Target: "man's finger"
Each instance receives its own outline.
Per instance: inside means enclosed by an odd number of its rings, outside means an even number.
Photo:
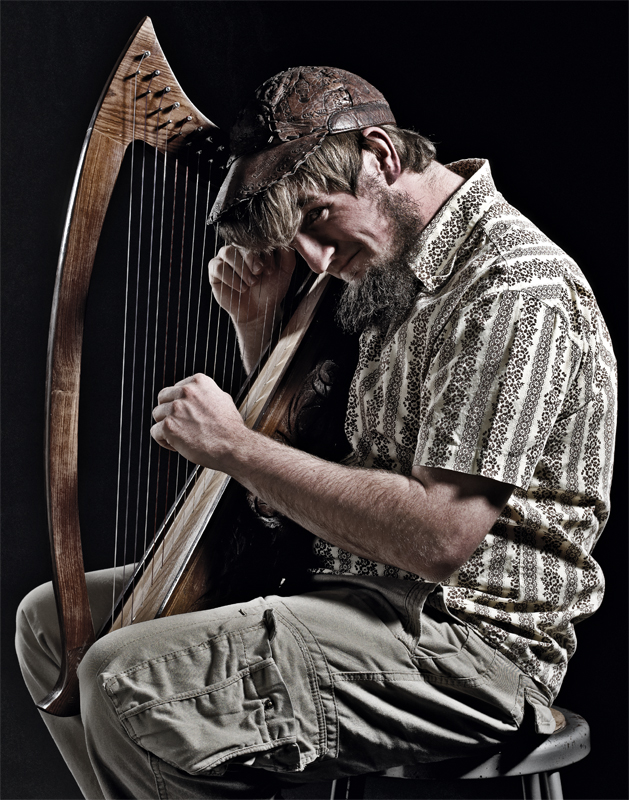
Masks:
[[[157,398],[158,404],[169,403],[181,396],[181,387],[176,385],[174,386],[164,387],[158,394]]]
[[[153,419],[157,422],[162,422],[168,415],[172,413],[172,402],[161,403],[153,409],[152,415]]]
[[[153,439],[161,446],[173,452],[177,452],[175,448],[170,445],[167,441],[163,433],[163,426],[161,421],[151,427],[150,432]]]
[[[232,245],[220,250],[217,256],[247,282],[257,274],[262,272],[264,265],[264,258],[252,251],[246,251]]]
[[[210,283],[214,286],[219,287],[223,284],[231,289],[241,292],[246,291],[250,285],[255,285],[258,281],[256,277],[248,270],[243,270],[241,274],[225,261],[217,257],[211,260],[209,264],[209,271]]]
[[[169,403],[183,396],[183,387],[198,380],[197,374],[182,379],[173,385],[162,388],[158,394],[157,399],[159,404]]]
[[[288,275],[292,275],[296,264],[296,260],[295,251],[291,248],[282,248],[278,250],[277,262],[281,271]]]

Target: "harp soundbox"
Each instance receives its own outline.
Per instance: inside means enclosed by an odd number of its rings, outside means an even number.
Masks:
[[[220,157],[219,129],[193,105],[179,85],[163,54],[148,16],[133,34],[114,69],[98,103],[87,132],[73,186],[57,270],[48,348],[46,430],[47,502],[54,585],[63,647],[63,660],[59,679],[52,692],[37,705],[41,710],[63,717],[79,713],[78,664],[97,636],[127,624],[216,605],[225,599],[213,585],[216,557],[210,530],[213,525],[229,525],[234,515],[229,502],[243,503],[242,488],[223,474],[199,468],[185,473],[183,484],[151,534],[146,552],[136,563],[105,630],[94,632],[88,599],[82,551],[78,492],[80,379],[85,305],[104,220],[125,155],[140,142],[156,156],[144,170],[152,175],[153,191],[146,205],[160,211],[152,214],[148,248],[159,272],[165,262],[156,256],[158,251],[183,264],[195,250],[206,256],[206,235],[195,221],[184,234],[174,257],[174,233],[164,240],[161,230],[171,227],[169,207],[156,195],[155,184],[165,187],[173,173],[172,187],[189,183],[188,167],[177,167],[181,163],[211,163]],[[311,386],[327,384],[316,396],[326,395],[329,366],[324,357],[329,332],[334,331],[327,276],[321,276],[297,287],[294,313],[272,338],[273,347],[240,392],[240,408],[247,425],[297,444],[295,413],[310,402],[299,394],[309,377]],[[180,304],[182,294],[195,297],[191,277],[186,284],[166,290],[168,306]],[[202,203],[195,200],[196,220],[206,218],[212,189],[210,181]],[[156,311],[154,352],[170,347],[157,331]],[[208,324],[208,335],[220,340],[217,324]],[[173,220],[177,203],[185,209],[186,199],[172,202]],[[340,351],[339,332],[335,332],[334,351]],[[147,429],[152,420],[143,407]],[[128,271],[137,255],[128,255]],[[147,360],[147,345],[138,360]],[[175,360],[182,343],[175,344]],[[204,244],[195,246],[195,236]],[[159,280],[154,278],[152,293]]]

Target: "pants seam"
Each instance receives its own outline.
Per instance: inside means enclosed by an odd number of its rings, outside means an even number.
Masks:
[[[297,626],[276,608],[273,609],[291,632],[300,647],[305,647],[309,663],[311,667],[316,691],[312,695],[317,697],[317,717],[322,733],[322,744],[319,755],[324,757],[329,751],[329,741],[325,708],[322,696],[321,688],[313,658],[306,645],[305,639],[298,630],[300,625],[307,631],[319,654],[326,671],[329,683],[329,693],[333,708],[334,716],[331,724],[335,725],[335,753],[338,754],[339,746],[339,713],[338,706],[334,692],[334,677],[331,671],[326,657],[316,637],[304,622],[299,619],[288,606],[282,603],[281,608],[298,621]]]
[[[161,770],[159,766],[159,759],[149,751],[147,751],[149,763],[154,776],[156,790],[159,800],[168,800],[168,794],[166,784],[161,774]]]
[[[319,731],[319,742],[317,747],[319,757],[328,751],[328,739],[327,728],[320,686],[317,677],[315,664],[303,638],[293,624],[287,619],[276,609],[273,610],[283,622],[297,643],[304,659],[307,663],[307,669],[309,676],[310,692],[316,708],[316,714]]]

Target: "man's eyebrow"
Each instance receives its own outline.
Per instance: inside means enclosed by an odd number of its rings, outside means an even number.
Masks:
[[[315,204],[321,201],[321,194],[307,194],[300,196],[297,200],[297,204],[300,209],[303,209],[307,206],[311,204]]]

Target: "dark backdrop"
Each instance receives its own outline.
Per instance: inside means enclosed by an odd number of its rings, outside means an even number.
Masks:
[[[388,97],[400,124],[415,127],[438,143],[439,158],[445,162],[467,157],[489,157],[499,189],[580,263],[593,285],[616,342],[622,374],[621,420],[625,420],[624,372],[626,349],[626,41],[627,5],[621,2],[84,2],[7,2],[2,3],[3,175],[3,507],[2,796],[6,798],[64,798],[79,797],[19,679],[12,647],[14,612],[21,595],[49,577],[43,470],[44,387],[47,332],[58,246],[73,174],[87,123],[105,80],[130,34],[144,15],[150,15],[167,58],[190,99],[221,127],[229,126],[243,99],[266,77],[296,64],[326,64],[349,69],[372,81]],[[622,422],[613,514],[596,552],[608,576],[608,592],[601,612],[578,627],[579,647],[561,694],[559,703],[583,714],[592,726],[593,755],[564,773],[566,796],[574,798],[626,798],[626,608],[626,434]]]

